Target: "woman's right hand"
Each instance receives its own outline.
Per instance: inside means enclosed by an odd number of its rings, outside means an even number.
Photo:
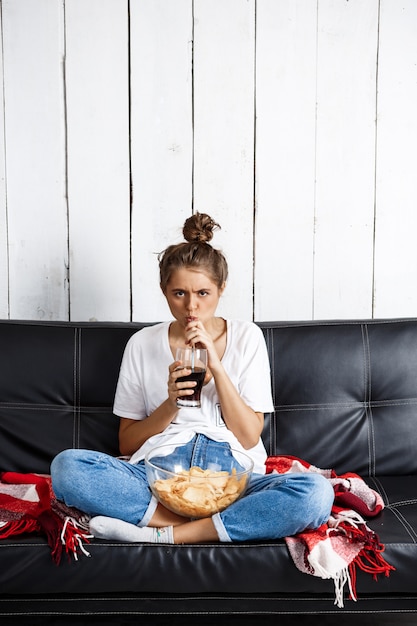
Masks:
[[[178,378],[192,372],[189,369],[181,367],[181,361],[175,361],[169,367],[169,374],[167,386],[168,394],[168,398],[149,416],[145,419],[139,420],[135,420],[127,418],[121,418],[119,429],[119,447],[122,455],[131,455],[143,445],[151,436],[163,432],[175,418],[178,414],[177,399],[180,396],[185,396],[193,393],[192,388],[197,384],[193,381],[178,382]]]
[[[122,417],[120,420],[119,433],[119,446],[121,454],[126,455],[131,455],[137,450],[151,437],[164,431],[175,418],[179,410],[176,403],[178,395],[185,395],[189,393],[188,388],[194,385],[194,383],[178,383],[177,379],[187,371],[183,369],[178,370],[182,362],[176,361],[169,366],[169,372],[167,388],[168,390],[168,397],[154,412],[145,419],[137,420]]]
[[[195,381],[182,381],[178,382],[178,378],[182,377],[191,373],[191,369],[182,367],[181,361],[176,361],[169,366],[168,390],[168,396],[171,403],[176,407],[177,398],[181,396],[192,395],[193,391],[193,387],[195,387],[196,383]]]

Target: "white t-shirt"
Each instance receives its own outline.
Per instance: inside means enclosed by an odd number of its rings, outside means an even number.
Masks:
[[[169,343],[169,321],[141,329],[131,337],[126,346],[119,375],[114,404],[114,412],[117,416],[138,420],[145,419],[162,404],[168,396],[167,389],[168,369],[174,360]],[[228,375],[246,404],[257,412],[268,413],[274,409],[271,391],[269,360],[263,335],[261,329],[252,322],[236,320],[227,320],[227,343],[222,363]],[[245,450],[231,431],[226,427],[221,415],[221,409],[213,377],[203,388],[201,395],[201,408],[181,408],[175,418],[164,431],[151,437],[131,457],[130,462],[135,463],[144,458],[149,450],[158,445],[172,444],[172,450],[178,445],[190,441],[198,432],[216,441],[228,441],[233,448],[246,452],[254,460],[254,472],[265,473],[266,452],[262,440],[250,450]]]

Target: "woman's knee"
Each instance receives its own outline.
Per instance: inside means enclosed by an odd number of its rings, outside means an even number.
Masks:
[[[73,465],[78,463],[78,459],[80,451],[75,449],[66,449],[57,454],[53,460],[51,464],[51,475],[60,475],[63,471],[67,472],[69,467],[72,467]]]
[[[53,460],[51,464],[51,477],[53,489],[58,498],[67,491],[67,487],[73,483],[75,477],[80,470],[80,466],[82,462],[82,453],[83,451],[75,449],[67,449],[60,452]]]

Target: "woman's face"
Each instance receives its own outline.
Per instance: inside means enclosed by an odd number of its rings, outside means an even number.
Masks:
[[[183,268],[174,271],[171,276],[164,294],[166,298],[171,312],[174,317],[184,328],[192,321],[198,319],[204,324],[214,317],[220,297],[224,290],[224,286],[220,289],[206,272],[187,268]]]

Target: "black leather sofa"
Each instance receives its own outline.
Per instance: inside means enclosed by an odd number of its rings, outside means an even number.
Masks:
[[[275,413],[266,417],[264,437],[269,454],[292,454],[323,468],[333,468],[338,474],[349,471],[359,473],[383,498],[387,508],[369,523],[386,547],[385,559],[397,569],[389,577],[376,580],[359,570],[357,582],[358,602],[346,600],[344,609],[335,607],[333,582],[301,573],[294,566],[284,541],[252,543],[168,546],[95,541],[88,547],[92,558],[81,557],[77,563],[65,560],[58,566],[53,563],[45,539],[29,535],[0,540],[0,615],[80,615],[203,614],[366,613],[394,611],[417,612],[417,319],[393,320],[261,323],[271,360]],[[117,440],[118,421],[112,414],[112,402],[123,349],[129,336],[143,325],[119,323],[56,323],[0,321],[0,470],[48,473],[52,457],[67,447],[88,447],[118,455]]]

